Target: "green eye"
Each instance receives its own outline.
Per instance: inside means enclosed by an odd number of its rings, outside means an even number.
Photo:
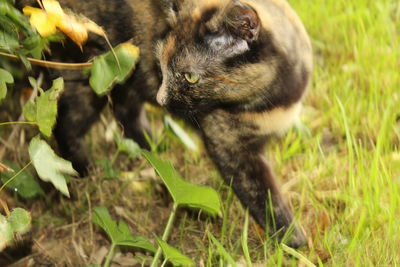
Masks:
[[[197,83],[200,79],[200,76],[196,74],[192,73],[185,73],[184,76],[187,81],[192,84],[193,84]]]

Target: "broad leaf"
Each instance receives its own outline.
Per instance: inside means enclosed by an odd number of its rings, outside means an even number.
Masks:
[[[30,229],[31,225],[31,217],[29,212],[21,208],[15,208],[10,214],[8,217],[8,220],[14,232],[18,233],[19,234],[23,234],[27,232]]]
[[[7,93],[7,83],[9,84],[14,82],[14,80],[12,76],[9,72],[5,70],[0,68],[0,100],[4,99]]]
[[[38,124],[40,130],[45,136],[50,137],[52,133],[52,129],[55,124],[56,120],[57,112],[57,105],[58,99],[60,95],[64,88],[63,78],[59,78],[54,80],[51,88],[45,92],[40,95],[37,99],[36,104],[36,120]]]
[[[24,105],[23,110],[23,114],[26,120],[30,121],[31,122],[36,122],[36,104],[33,102],[29,101]]]
[[[183,254],[177,249],[171,246],[164,241],[157,237],[157,241],[163,252],[165,258],[169,260],[174,266],[192,266],[195,264],[194,263],[190,258]]]
[[[165,116],[164,122],[165,120],[165,125],[171,129],[172,131],[179,139],[185,146],[194,151],[197,151],[198,149],[197,145],[196,144],[192,139],[179,124],[174,121],[170,116]]]
[[[6,247],[7,243],[11,241],[13,238],[13,230],[9,222],[8,222],[7,218],[0,214],[0,251],[1,251]]]
[[[23,234],[27,232],[30,228],[31,224],[31,217],[29,213],[25,210],[21,208],[16,208],[9,214],[8,218],[0,214],[0,252],[7,246],[9,242],[13,240],[14,233]]]
[[[117,144],[118,150],[121,152],[128,154],[130,158],[135,159],[137,159],[141,154],[141,150],[139,145],[131,139],[123,138],[116,134],[114,138]]]
[[[15,50],[19,48],[19,45],[17,37],[14,36],[3,31],[0,31],[0,49],[3,50],[7,51],[11,51]]]
[[[102,95],[108,92],[112,87],[116,83],[123,83],[125,80],[133,70],[138,59],[139,55],[139,48],[129,43],[124,43],[114,48],[114,53],[111,51],[104,54],[98,57],[93,61],[93,65],[91,69],[90,82],[91,86],[97,94]]]
[[[133,236],[130,231],[128,225],[124,221],[120,221],[118,225],[111,217],[106,207],[95,207],[92,217],[93,222],[104,230],[110,238],[114,245],[120,245],[127,246],[144,249],[152,252],[156,251],[155,247],[144,237],[138,236]]]
[[[23,171],[17,177],[7,184],[6,188],[15,192],[22,197],[26,199],[34,197],[38,195],[44,195],[43,191],[39,184],[32,175],[25,171]],[[3,184],[5,183],[17,173],[21,170],[14,164],[10,162],[6,162],[8,166],[14,170],[13,174],[10,172],[5,172],[0,174],[1,180]]]
[[[173,166],[168,162],[162,160],[150,152],[142,150],[142,153],[150,164],[153,166],[167,187],[174,200],[178,205],[182,205],[194,208],[199,208],[213,215],[220,214],[220,200],[217,192],[213,189],[209,187],[193,185],[183,180]]]
[[[61,192],[65,195],[69,197],[69,192],[67,186],[66,179],[67,175],[77,175],[77,172],[73,168],[71,162],[61,158],[56,155],[49,145],[38,137],[34,137],[31,141],[29,145],[29,154],[33,164],[40,178],[45,181],[50,182]]]
[[[53,85],[49,90],[45,91],[39,88],[37,89],[42,93],[36,98],[36,102],[30,102],[26,103],[23,109],[23,113],[25,118],[29,121],[37,123],[40,131],[44,136],[50,137],[52,133],[52,130],[55,124],[57,115],[57,107],[58,99],[64,89],[64,83],[62,78],[58,78],[53,81]],[[30,77],[29,81],[34,88],[38,86],[35,80]]]

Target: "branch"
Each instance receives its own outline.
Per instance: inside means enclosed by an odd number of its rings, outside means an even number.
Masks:
[[[31,64],[35,65],[54,69],[71,70],[81,70],[92,66],[92,62],[76,63],[72,63],[54,62],[52,61],[40,60],[28,57],[27,59]],[[14,60],[18,60],[20,58],[19,57],[8,53],[2,52],[0,52],[0,56],[2,56],[10,58]]]

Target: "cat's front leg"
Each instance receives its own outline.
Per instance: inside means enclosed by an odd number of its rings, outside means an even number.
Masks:
[[[226,183],[231,185],[234,191],[244,206],[248,208],[250,213],[259,225],[268,230],[270,235],[281,239],[285,235],[289,240],[282,240],[292,247],[299,247],[306,244],[306,237],[295,221],[292,213],[286,202],[283,198],[277,186],[272,172],[268,164],[262,155],[264,145],[266,141],[266,138],[257,134],[257,128],[249,121],[242,120],[237,116],[222,110],[218,110],[200,119],[203,138],[209,154],[219,170]]]

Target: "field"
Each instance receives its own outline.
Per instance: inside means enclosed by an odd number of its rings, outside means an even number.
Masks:
[[[311,37],[314,51],[314,71],[302,114],[302,123],[283,136],[272,139],[265,152],[280,179],[281,186],[309,239],[308,246],[295,251],[264,238],[250,217],[247,229],[245,211],[229,188],[224,184],[202,148],[200,153],[191,152],[176,138],[160,127],[163,114],[151,107],[149,111],[155,135],[164,140],[159,156],[170,161],[185,179],[194,183],[210,185],[220,193],[224,216],[214,218],[186,209],[179,210],[169,242],[195,261],[197,266],[227,266],[231,257],[240,266],[314,266],[397,266],[400,262],[400,4],[398,0],[309,1],[291,0],[290,2],[303,21]],[[46,196],[28,201],[18,198],[10,192],[0,195],[12,206],[24,207],[33,214],[33,226],[32,231],[21,237],[15,246],[0,254],[0,266],[19,261],[21,266],[33,260],[37,266],[82,266],[99,263],[105,257],[110,245],[106,236],[90,222],[93,206],[106,206],[115,220],[125,220],[134,233],[153,239],[153,234],[162,235],[171,209],[171,199],[152,169],[143,159],[133,160],[116,152],[115,144],[109,141],[109,134],[116,126],[110,122],[110,114],[106,110],[101,121],[94,127],[87,139],[96,162],[108,158],[112,165],[104,168],[104,164],[98,163],[87,179],[72,179],[69,185],[72,199],[67,199],[49,187]],[[143,253],[136,253],[134,258],[130,250],[117,250],[114,260],[115,266],[138,266],[149,264],[151,257]],[[19,137],[13,140],[13,146],[20,147],[16,152],[6,154],[5,159],[26,164],[26,147]],[[207,232],[215,236],[225,250],[225,254],[208,239]],[[7,139],[9,131],[1,131],[0,138]],[[188,130],[191,136],[197,141],[195,134]]]

